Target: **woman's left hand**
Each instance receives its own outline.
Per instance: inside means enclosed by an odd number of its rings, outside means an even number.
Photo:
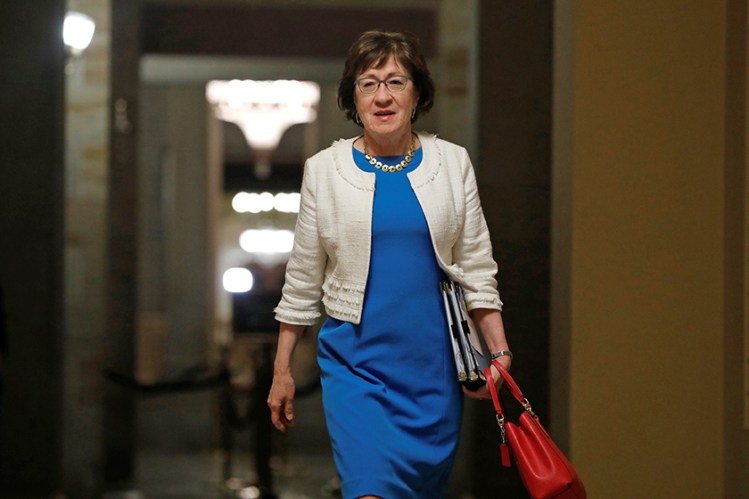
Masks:
[[[471,390],[463,386],[463,392],[471,398],[482,400],[491,400],[491,396],[488,385],[485,385],[475,390]],[[493,364],[491,367],[492,376],[494,380],[496,388],[499,390],[503,381],[503,379],[497,368]],[[511,359],[507,357],[501,357],[499,360],[500,364],[508,371],[510,370]]]

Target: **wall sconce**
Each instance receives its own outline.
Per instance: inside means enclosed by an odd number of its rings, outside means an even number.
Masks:
[[[320,88],[316,83],[290,80],[260,81],[246,80],[214,80],[207,83],[206,94],[208,102],[212,105],[216,117],[221,120],[237,124],[242,131],[249,145],[256,153],[255,173],[258,178],[267,178],[270,174],[270,154],[277,146],[284,132],[292,125],[313,122],[317,116],[316,108],[320,98]]]
[[[63,26],[63,40],[66,48],[67,58],[66,71],[71,74],[74,71],[75,65],[91,42],[95,31],[95,22],[91,17],[79,12],[71,11],[66,14]]]

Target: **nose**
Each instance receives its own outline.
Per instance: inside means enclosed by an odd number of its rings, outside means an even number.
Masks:
[[[379,83],[374,95],[376,100],[380,101],[385,100],[389,100],[392,96],[386,85],[387,84],[383,81]]]

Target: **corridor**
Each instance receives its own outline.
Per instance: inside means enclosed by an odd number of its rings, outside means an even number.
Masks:
[[[224,456],[211,443],[213,428],[212,413],[216,395],[210,392],[192,392],[139,399],[138,405],[139,431],[135,481],[127,490],[110,492],[105,499],[212,499],[227,498],[256,499],[251,486],[256,483],[254,456],[250,447],[253,429],[233,430],[232,477],[227,483],[223,477]],[[278,499],[322,499],[335,498],[335,470],[322,414],[319,391],[297,400],[300,424],[286,435],[273,430],[274,448],[278,454],[272,463],[274,485],[273,491]]]

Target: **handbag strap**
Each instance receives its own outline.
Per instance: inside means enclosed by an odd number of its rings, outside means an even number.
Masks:
[[[503,367],[499,361],[495,359],[492,363],[497,369],[501,375],[504,381],[504,384],[516,400],[521,403],[524,399],[522,392],[517,384],[507,370]]]
[[[504,381],[502,386],[506,387],[514,397],[533,418],[538,419],[536,415],[533,411],[530,403],[524,395],[515,381],[506,369],[500,364],[498,360],[494,360],[492,363],[500,373]],[[493,382],[489,386],[493,400],[495,399],[496,389]],[[498,402],[495,402],[495,410],[499,403],[501,411],[501,403],[498,396],[496,398]]]
[[[496,418],[498,426],[500,430],[501,439],[500,450],[501,462],[504,467],[510,467],[510,456],[506,438],[505,420],[501,400],[497,391],[491,369],[491,365],[484,370],[485,375],[496,413]]]
[[[506,437],[505,418],[501,400],[491,371],[491,366],[484,369],[484,373],[496,413],[496,419],[500,430],[501,438],[500,453],[503,466],[510,467],[510,456]],[[506,369],[496,359],[491,363],[497,368],[503,379],[502,386],[507,388],[513,396],[534,419],[538,419],[529,402],[523,395],[517,384]]]
[[[484,372],[487,380],[487,385],[489,389],[498,419],[500,418],[504,419],[502,404],[497,391],[494,380],[491,370],[491,367],[486,367]]]

